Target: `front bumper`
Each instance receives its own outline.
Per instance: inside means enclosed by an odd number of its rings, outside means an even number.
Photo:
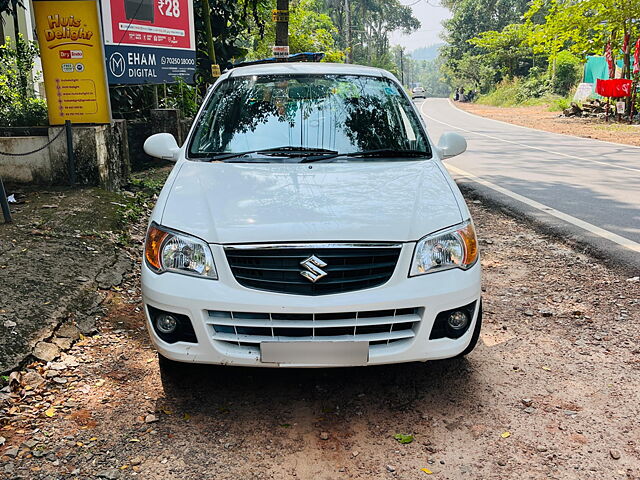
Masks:
[[[406,244],[403,248],[394,274],[386,284],[373,288],[353,292],[310,297],[261,291],[244,287],[238,284],[226,263],[223,248],[218,245],[211,245],[218,270],[219,280],[202,279],[173,273],[155,274],[142,262],[142,290],[145,306],[189,316],[199,343],[177,342],[169,345],[158,337],[151,325],[148,308],[145,308],[149,333],[153,343],[161,355],[174,361],[213,364],[272,367],[278,366],[297,367],[352,366],[347,362],[340,364],[318,361],[311,363],[262,363],[259,345],[249,348],[215,340],[212,328],[208,323],[210,311],[219,311],[285,314],[328,314],[345,312],[416,308],[420,318],[414,328],[415,336],[394,343],[370,345],[366,365],[388,364],[449,358],[458,355],[469,345],[477,319],[481,291],[480,284],[481,270],[479,262],[467,271],[456,269],[410,278],[408,274],[414,244]],[[470,326],[464,335],[456,339],[442,338],[430,340],[429,336],[437,313],[466,305],[476,301],[476,309]]]

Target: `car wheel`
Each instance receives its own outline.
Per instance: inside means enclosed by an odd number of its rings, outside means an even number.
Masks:
[[[476,323],[471,340],[469,344],[464,351],[459,354],[453,358],[458,358],[463,357],[467,355],[473,351],[476,346],[478,342],[481,330],[482,320],[482,301],[480,304]]]

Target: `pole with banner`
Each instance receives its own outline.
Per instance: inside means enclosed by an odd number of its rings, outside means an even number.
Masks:
[[[96,0],[33,0],[37,32],[46,93],[49,121],[51,125],[64,125],[67,120],[73,123],[111,123],[111,113],[104,58],[100,19]]]

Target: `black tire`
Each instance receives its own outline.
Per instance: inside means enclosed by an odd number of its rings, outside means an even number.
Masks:
[[[465,356],[472,352],[476,346],[478,342],[480,335],[482,323],[482,302],[480,301],[479,309],[476,323],[471,340],[469,344],[464,351],[459,354],[453,358],[460,358]]]

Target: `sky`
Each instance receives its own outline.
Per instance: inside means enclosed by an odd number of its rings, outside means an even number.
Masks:
[[[438,0],[416,0],[400,0],[400,3],[411,6],[414,15],[421,23],[421,28],[417,31],[409,35],[405,35],[400,32],[395,32],[390,35],[391,45],[398,44],[405,47],[410,51],[423,47],[442,42],[439,35],[442,30],[441,21],[451,17],[451,12],[446,8],[439,6]]]

